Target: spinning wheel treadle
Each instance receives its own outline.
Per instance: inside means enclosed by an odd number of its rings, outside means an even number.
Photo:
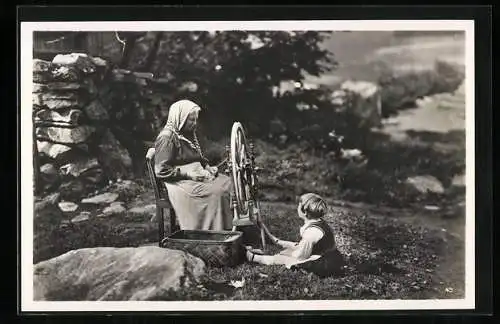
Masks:
[[[241,123],[235,122],[232,127],[231,136],[230,156],[229,159],[232,171],[234,190],[232,197],[233,217],[233,229],[239,226],[257,225],[260,229],[262,248],[265,249],[265,239],[263,229],[260,225],[262,220],[260,213],[260,207],[257,198],[257,182],[255,172],[255,167],[253,149],[253,145],[248,143],[244,129]]]

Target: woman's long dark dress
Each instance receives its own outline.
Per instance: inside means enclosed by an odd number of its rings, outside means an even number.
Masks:
[[[184,166],[192,163],[199,162],[203,168],[207,162],[201,157],[199,153],[186,142],[179,139],[172,131],[164,130],[158,136],[155,143],[155,170],[156,176],[164,181],[168,191],[169,198],[177,215],[181,229],[192,230],[230,230],[232,226],[232,217],[230,205],[230,193],[232,189],[232,181],[227,175],[219,174],[212,182],[199,182],[183,178],[180,173],[180,169]]]

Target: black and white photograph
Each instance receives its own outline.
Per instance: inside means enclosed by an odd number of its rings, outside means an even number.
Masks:
[[[475,289],[474,198],[474,22],[461,20],[312,21],[197,21],[21,22],[21,178],[22,182],[21,247],[21,310],[32,311],[232,311],[400,309],[473,309]]]

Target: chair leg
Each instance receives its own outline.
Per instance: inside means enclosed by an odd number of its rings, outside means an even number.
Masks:
[[[169,209],[170,225],[170,232],[173,233],[179,230],[180,228],[178,224],[177,223],[177,219],[176,214],[173,208],[171,208]]]
[[[162,208],[158,207],[156,209],[156,213],[158,221],[158,235],[159,242],[158,240],[159,247],[162,247],[162,242],[165,236],[164,219],[164,212]]]

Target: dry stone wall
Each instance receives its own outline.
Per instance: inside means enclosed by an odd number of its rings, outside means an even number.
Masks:
[[[111,127],[116,121],[116,115],[113,111],[115,97],[120,94],[114,94],[110,84],[128,82],[139,88],[145,85],[146,74],[135,74],[127,71],[112,69],[105,60],[88,56],[84,54],[71,54],[67,55],[58,55],[50,62],[37,59],[33,60],[33,116],[37,149],[40,176],[37,180],[44,191],[59,191],[64,199],[84,196],[110,180],[124,179],[132,175],[132,158],[130,153],[117,138]]]

